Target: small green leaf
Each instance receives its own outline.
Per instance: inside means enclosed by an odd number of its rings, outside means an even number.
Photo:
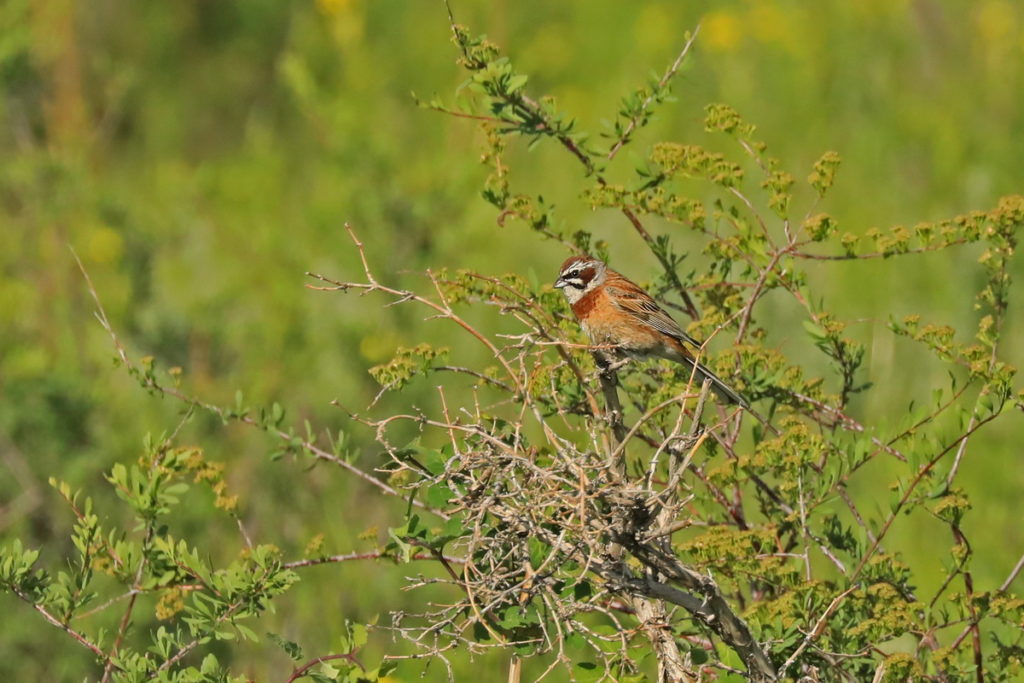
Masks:
[[[351,644],[352,650],[359,650],[366,644],[368,637],[368,632],[365,625],[356,623],[351,626],[352,635]]]
[[[811,320],[804,320],[802,324],[805,329],[815,341],[821,341],[827,339],[827,334],[825,330]]]
[[[217,674],[219,667],[219,663],[215,655],[211,653],[209,654],[203,659],[200,672],[206,676],[211,676]]]
[[[295,642],[287,640],[276,634],[271,632],[267,632],[268,639],[283,649],[293,661],[298,662],[305,659],[302,648]]]
[[[421,454],[424,466],[430,473],[436,476],[442,474],[445,470],[448,458],[440,451],[435,449],[422,449]]]
[[[454,495],[448,487],[442,484],[437,484],[427,488],[426,501],[431,507],[437,508],[441,508],[445,507]]]
[[[528,76],[524,74],[520,74],[513,76],[509,79],[507,87],[507,92],[511,94],[521,89],[528,82]]]
[[[521,616],[520,608],[516,606],[513,606],[506,609],[503,614],[500,624],[503,629],[513,629],[523,624]]]

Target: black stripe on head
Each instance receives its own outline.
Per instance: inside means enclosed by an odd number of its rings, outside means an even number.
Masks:
[[[566,285],[582,291],[587,287],[597,274],[596,268],[583,262],[578,266],[574,266],[564,271],[560,278]]]
[[[601,261],[585,255],[577,255],[569,258],[563,263],[555,286],[569,288],[575,291],[582,292],[588,289],[600,275],[604,267]]]

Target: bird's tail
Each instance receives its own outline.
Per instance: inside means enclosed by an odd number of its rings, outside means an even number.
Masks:
[[[749,411],[751,410],[750,404],[743,396],[733,389],[704,365],[699,362],[694,360],[686,359],[691,365],[696,383],[702,383],[706,379],[711,380],[711,389],[719,398],[730,402],[740,406]]]
[[[748,401],[740,394],[723,381],[700,362],[687,358],[686,360],[693,371],[695,382],[703,383],[705,379],[711,380],[711,389],[720,399],[728,401],[741,407],[759,421],[772,433],[776,435],[780,433],[770,422],[769,420],[752,408]]]

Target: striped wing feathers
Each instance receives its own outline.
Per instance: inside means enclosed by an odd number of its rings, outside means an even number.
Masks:
[[[703,345],[684,331],[649,295],[631,282],[626,280],[627,287],[614,285],[610,283],[606,285],[606,291],[611,302],[621,311],[629,315],[637,321],[673,338],[698,348]]]

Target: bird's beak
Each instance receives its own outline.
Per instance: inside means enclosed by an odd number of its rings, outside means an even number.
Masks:
[[[569,283],[561,279],[558,279],[553,285],[554,288],[559,289],[566,287]]]

